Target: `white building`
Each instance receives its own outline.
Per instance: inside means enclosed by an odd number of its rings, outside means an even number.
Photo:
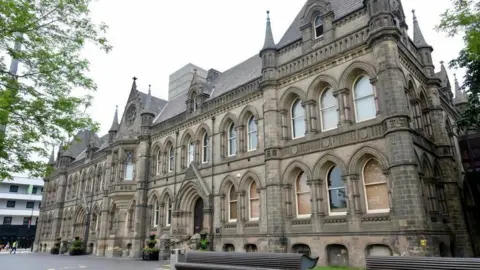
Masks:
[[[35,236],[35,227],[39,213],[43,190],[44,182],[42,179],[34,179],[23,177],[14,177],[14,180],[2,180],[0,183],[0,245],[17,240],[20,247],[29,247]]]

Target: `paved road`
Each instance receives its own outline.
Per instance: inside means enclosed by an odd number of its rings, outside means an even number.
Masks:
[[[51,255],[47,253],[25,253],[21,254],[4,254],[0,255],[0,269],[31,270],[76,270],[80,269],[91,270],[160,270],[169,269],[169,267],[162,266],[169,263],[164,261],[150,262],[135,260],[128,258],[109,258],[89,256],[77,256],[55,255]]]

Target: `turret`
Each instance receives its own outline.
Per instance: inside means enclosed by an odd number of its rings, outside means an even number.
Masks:
[[[424,70],[428,77],[434,77],[434,66],[432,60],[432,56],[433,48],[426,42],[420,27],[414,10],[412,10],[413,18],[413,23],[414,43],[418,50],[420,56],[420,60],[424,67]]]
[[[108,133],[109,133],[109,143],[112,143],[114,140],[119,129],[118,114],[118,105],[117,105],[115,110],[114,117],[111,127]]]
[[[369,25],[369,37],[367,41],[369,44],[373,44],[377,39],[382,39],[386,36],[393,37],[397,40],[401,40],[402,34],[399,23],[399,17],[396,16],[397,12],[396,11],[399,7],[391,3],[390,0],[364,0],[364,4],[366,5],[370,18],[368,25]]]
[[[149,85],[148,95],[146,99],[145,104],[141,113],[142,124],[141,125],[141,136],[149,136],[150,134],[150,129],[153,123],[153,120],[155,116],[155,114],[153,110],[151,94],[151,85]]]
[[[53,147],[52,150],[48,163],[48,165],[50,165],[52,167],[56,166],[55,165],[55,151]]]
[[[269,11],[267,11],[267,18],[265,38],[264,45],[259,54],[262,59],[262,67],[263,83],[274,82],[276,79],[276,67],[277,63],[276,54],[277,51],[272,32],[271,24],[270,20]]]
[[[456,74],[454,74],[455,82],[455,93],[454,104],[459,110],[463,112],[468,102],[467,96],[466,94],[461,87],[456,76]]]

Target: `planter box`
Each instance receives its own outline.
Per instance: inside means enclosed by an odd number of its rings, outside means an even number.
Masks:
[[[154,253],[150,252],[143,252],[142,259],[145,261],[158,261],[159,259],[159,252],[152,252]]]

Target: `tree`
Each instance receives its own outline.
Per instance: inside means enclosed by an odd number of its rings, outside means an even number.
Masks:
[[[462,89],[468,93],[468,103],[465,109],[462,113],[461,118],[458,122],[458,127],[463,131],[471,129],[480,129],[480,46],[480,1],[476,0],[452,0],[453,7],[449,9],[442,14],[442,18],[437,30],[445,32],[450,36],[454,36],[463,33],[464,37],[465,46],[460,53],[458,57],[450,62],[450,67],[457,68],[466,68],[466,73]]]
[[[7,127],[2,132],[0,128],[0,179],[10,178],[14,174],[27,172],[36,177],[43,176],[49,172],[49,167],[43,160],[47,160],[53,144],[58,145],[74,135],[80,129],[97,129],[98,125],[84,112],[91,103],[92,93],[97,88],[93,80],[87,76],[89,62],[81,56],[81,51],[86,44],[91,44],[108,53],[112,48],[105,37],[107,28],[105,24],[96,24],[91,20],[89,6],[93,0],[0,0],[0,127]],[[16,58],[20,65],[16,73],[15,66],[7,68],[7,63]],[[73,90],[81,92],[74,96]]]

